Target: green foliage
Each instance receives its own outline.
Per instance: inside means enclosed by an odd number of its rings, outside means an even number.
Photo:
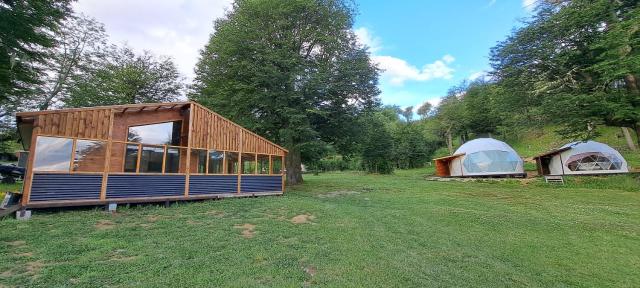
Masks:
[[[302,180],[299,173],[300,160],[311,161],[318,160],[321,153],[308,153],[303,150],[317,147],[323,143],[329,144],[342,154],[348,155],[356,152],[357,145],[352,145],[358,134],[357,116],[366,110],[378,105],[377,68],[373,65],[365,48],[358,45],[352,30],[354,10],[346,1],[335,0],[321,1],[309,0],[291,1],[241,0],[234,3],[232,11],[215,22],[215,31],[204,48],[196,68],[195,83],[189,97],[242,125],[288,148],[288,181],[293,184]]]
[[[364,134],[361,140],[362,150],[362,163],[364,170],[373,173],[388,174],[393,172],[393,155],[394,143],[392,139],[392,135],[384,124],[384,116],[379,113],[373,113],[361,118]]]
[[[94,70],[77,76],[75,80],[75,86],[71,89],[69,97],[65,100],[64,105],[68,107],[83,107],[92,106],[175,101],[181,94],[183,87],[180,76],[175,65],[169,57],[157,57],[146,51],[139,56],[127,47],[118,48],[114,47],[109,50],[106,58],[102,60]]]
[[[565,137],[571,139],[590,139],[596,136],[596,125],[624,126],[637,128],[640,122],[640,92],[638,85],[640,66],[640,7],[636,1],[574,0],[570,1],[541,1],[537,12],[529,22],[492,50],[492,60],[498,85],[506,92],[504,99],[510,106],[513,115],[521,114],[533,120],[536,114],[543,114],[542,119],[564,126],[558,131]]]
[[[6,101],[17,102],[26,95],[31,94],[30,85],[39,83],[42,70],[49,58],[47,49],[55,46],[54,36],[62,20],[71,13],[70,0],[56,1],[22,0],[13,1],[3,0],[0,4],[0,108],[0,113],[5,112],[6,106]]]
[[[421,130],[421,127],[412,123],[407,124],[399,124],[393,132],[393,152],[395,167],[402,169],[418,168],[422,167],[429,161],[433,151],[431,150],[426,139]]]

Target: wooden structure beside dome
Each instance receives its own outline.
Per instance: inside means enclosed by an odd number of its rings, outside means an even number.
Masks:
[[[240,126],[195,102],[136,104],[17,113],[16,118],[21,141],[29,156],[23,191],[22,205],[28,208],[142,202],[169,201],[282,194],[284,190],[284,160],[287,150]]]

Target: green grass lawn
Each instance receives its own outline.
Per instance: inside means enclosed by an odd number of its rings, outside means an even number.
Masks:
[[[417,287],[450,286],[507,287],[517,286],[554,287],[576,286],[589,287],[639,287],[640,280],[640,180],[629,176],[606,178],[572,178],[565,187],[546,185],[538,180],[521,183],[515,180],[496,183],[431,182],[422,179],[426,170],[399,171],[390,176],[366,175],[349,172],[305,176],[305,184],[289,190],[285,196],[178,204],[171,207],[145,206],[126,209],[122,206],[114,216],[96,209],[50,212],[36,211],[30,221],[5,220],[0,222],[0,286],[58,287],[63,286],[135,286],[158,287],[224,286],[243,287],[260,286],[283,287],[317,286],[334,287]]]
[[[9,191],[12,192],[20,192],[22,188],[22,183],[20,182],[13,184],[8,184],[0,183],[0,201],[5,198],[4,197],[5,193]]]

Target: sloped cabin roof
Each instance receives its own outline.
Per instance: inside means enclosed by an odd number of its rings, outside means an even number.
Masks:
[[[288,150],[241,126],[231,121],[195,102],[187,101],[185,102],[151,103],[104,106],[25,112],[16,113],[16,121],[23,146],[28,150],[34,130],[40,135],[71,137],[104,140],[109,140],[110,132],[109,127],[113,126],[114,118],[132,113],[146,113],[153,117],[150,112],[183,113],[188,110],[189,118],[193,120],[189,125],[188,135],[189,139],[188,143],[190,147],[202,149],[216,149],[236,151],[240,150],[248,152],[284,155]]]

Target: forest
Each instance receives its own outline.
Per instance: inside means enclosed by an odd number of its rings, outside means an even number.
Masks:
[[[201,50],[193,81],[186,81],[170,57],[135,51],[128,46],[110,43],[103,24],[88,16],[74,13],[68,1],[1,1],[0,8],[0,153],[11,156],[18,148],[14,112],[103,105],[193,100],[287,148],[287,181],[291,184],[303,182],[301,163],[310,171],[355,169],[376,173],[391,173],[395,170],[427,166],[434,155],[453,152],[454,146],[476,137],[487,136],[503,139],[517,138],[531,129],[552,126],[558,135],[567,140],[587,140],[598,136],[599,127],[616,127],[624,136],[629,149],[634,150],[640,137],[640,6],[635,0],[583,0],[539,1],[535,12],[514,29],[510,35],[487,52],[492,68],[486,76],[451,87],[437,106],[405,107],[382,105],[378,85],[380,70],[371,60],[369,48],[358,42],[352,29],[357,8],[350,1],[334,0],[270,1],[237,0],[224,17],[215,20],[208,43]]]

